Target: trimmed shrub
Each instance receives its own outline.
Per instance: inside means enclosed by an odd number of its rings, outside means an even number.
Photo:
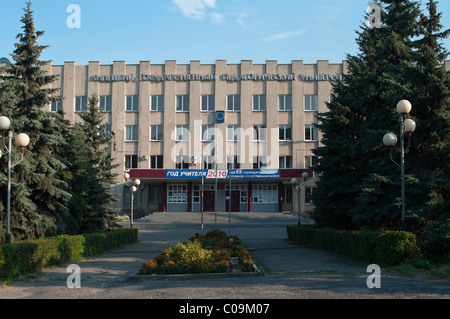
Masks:
[[[122,246],[138,242],[138,229],[114,229],[114,230],[91,234],[71,236],[65,235],[51,238],[47,238],[0,245],[0,280],[13,279],[25,274],[37,271],[42,268],[60,265],[66,263],[82,260],[84,258],[96,256],[109,250],[118,248]]]
[[[321,229],[317,228],[313,225],[307,225],[303,226],[287,226],[288,239],[299,245],[305,245],[326,250],[332,251],[336,253],[346,255],[352,258],[368,263],[375,263],[381,265],[394,265],[399,264],[407,260],[420,257],[420,250],[417,244],[415,235],[411,233],[398,231],[391,231],[377,232],[365,230],[357,231],[345,231],[330,229]]]

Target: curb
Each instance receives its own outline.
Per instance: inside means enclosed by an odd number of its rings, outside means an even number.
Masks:
[[[216,273],[187,274],[157,275],[159,274],[145,275],[137,275],[137,272],[136,272],[128,277],[127,280],[129,282],[157,281],[165,281],[188,280],[207,279],[230,278],[234,278],[257,277],[264,276],[264,273],[258,269],[256,265],[253,262],[254,272],[238,272]]]

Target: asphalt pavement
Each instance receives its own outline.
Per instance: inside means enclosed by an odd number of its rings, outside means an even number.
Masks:
[[[368,288],[368,282],[374,282],[372,271],[368,272],[366,265],[326,251],[297,246],[287,240],[286,225],[297,224],[298,217],[290,213],[232,213],[231,218],[228,213],[216,213],[195,213],[156,213],[135,221],[133,226],[139,229],[139,243],[103,255],[95,259],[78,262],[81,277],[80,288],[69,288],[66,282],[72,273],[67,270],[68,265],[44,270],[39,274],[0,288],[0,299],[184,299],[342,299],[379,299],[416,298],[450,299],[450,281],[426,277],[406,277],[382,268],[378,281],[380,288]],[[232,236],[237,235],[249,250],[258,267],[264,272],[264,276],[244,278],[222,278],[133,282],[129,279],[143,263],[151,259],[164,249],[196,233],[206,232],[215,228],[222,229]],[[302,223],[310,223],[310,221],[302,219]],[[129,222],[124,222],[123,226],[129,226]]]

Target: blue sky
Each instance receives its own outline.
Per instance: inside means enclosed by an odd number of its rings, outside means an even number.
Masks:
[[[208,64],[220,59],[226,60],[230,63],[238,63],[242,60],[251,60],[255,63],[263,63],[268,60],[277,60],[281,63],[289,63],[293,60],[302,60],[306,63],[315,63],[318,59],[338,63],[345,59],[347,53],[356,54],[355,32],[364,21],[364,14],[370,0],[175,0],[68,0],[33,0],[33,7],[36,30],[43,30],[46,34],[38,40],[40,45],[51,45],[44,52],[42,59],[53,60],[53,64],[62,64],[66,61],[74,61],[78,64],[86,64],[90,61],[99,61],[104,64],[120,61],[131,63],[146,61],[158,64],[166,60],[177,60],[181,65],[195,59]],[[10,57],[22,25],[20,21],[26,0],[7,0],[0,3],[0,56]],[[71,3],[80,7],[80,28],[69,28],[66,21],[73,12],[66,12]],[[450,28],[450,0],[441,0],[437,9],[445,14],[441,22],[445,28]],[[450,39],[444,42],[445,48],[450,49]]]

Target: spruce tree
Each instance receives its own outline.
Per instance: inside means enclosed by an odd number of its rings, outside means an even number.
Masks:
[[[53,234],[58,232],[57,220],[60,220],[60,216],[67,213],[66,203],[70,199],[70,195],[67,191],[67,184],[58,176],[58,172],[63,170],[65,166],[61,159],[60,154],[65,141],[55,114],[42,110],[42,107],[58,100],[55,95],[59,89],[44,88],[58,78],[53,75],[49,75],[41,68],[50,62],[39,60],[41,53],[47,46],[38,45],[37,41],[45,32],[35,30],[31,2],[27,2],[24,15],[21,20],[23,24],[23,33],[18,34],[17,38],[19,42],[15,44],[16,48],[12,55],[13,63],[4,67],[3,72],[9,76],[2,85],[10,88],[15,97],[13,105],[9,104],[10,109],[4,110],[10,117],[14,133],[22,132],[28,134],[31,141],[25,152],[24,160],[14,169],[13,179],[17,186],[20,182],[22,188],[26,187],[27,196],[33,204],[24,206],[19,204],[15,207],[11,225],[13,234],[16,240],[41,236],[47,234]],[[12,197],[15,201],[24,199],[13,191]]]
[[[98,190],[93,196],[93,201],[91,204],[93,208],[93,214],[98,217],[96,224],[98,228],[111,225],[113,215],[117,211],[111,208],[111,203],[117,201],[117,195],[112,192],[111,186],[115,184],[117,174],[112,173],[113,169],[119,165],[113,163],[114,159],[111,157],[112,137],[111,132],[107,130],[108,125],[104,120],[104,115],[99,107],[99,98],[94,94],[89,100],[87,109],[79,114],[84,123],[83,128],[87,141],[87,149],[89,153],[88,155],[93,161],[91,165],[96,170],[95,177],[97,178]]]
[[[319,225],[343,228],[358,228],[364,226],[377,229],[384,227],[399,228],[401,200],[400,193],[400,171],[390,160],[388,151],[381,141],[384,134],[388,132],[399,133],[398,114],[395,108],[398,101],[408,98],[414,106],[411,115],[423,129],[415,131],[410,139],[411,145],[406,155],[406,168],[408,221],[414,221],[411,217],[421,211],[418,202],[427,202],[423,176],[428,175],[432,180],[436,178],[437,163],[418,163],[417,159],[420,154],[417,150],[422,148],[424,157],[431,152],[426,149],[425,135],[431,134],[432,121],[423,114],[424,106],[419,89],[424,85],[424,78],[418,78],[418,72],[421,67],[420,59],[424,54],[420,51],[418,39],[424,39],[424,20],[420,23],[420,5],[415,1],[404,1],[384,0],[377,3],[381,5],[383,26],[379,28],[370,28],[362,25],[357,41],[361,53],[355,56],[348,55],[349,72],[342,82],[338,82],[333,89],[337,97],[329,105],[329,111],[319,115],[319,128],[324,133],[323,147],[314,151],[319,158],[316,170],[321,175],[317,190],[314,195],[316,209],[313,215]],[[427,50],[430,60],[447,56],[437,47]],[[448,88],[448,83],[443,75],[430,86],[439,87],[445,92]],[[448,103],[446,92],[438,98],[441,108]],[[438,60],[434,61],[434,72],[445,74]],[[447,144],[442,136],[436,136],[435,145]],[[434,180],[431,184],[443,191],[446,186],[436,184]],[[433,76],[427,71],[422,71],[423,76]],[[399,160],[398,153],[394,152],[393,157]],[[448,111],[436,116],[442,118]],[[445,127],[445,123],[441,123],[441,128]]]

